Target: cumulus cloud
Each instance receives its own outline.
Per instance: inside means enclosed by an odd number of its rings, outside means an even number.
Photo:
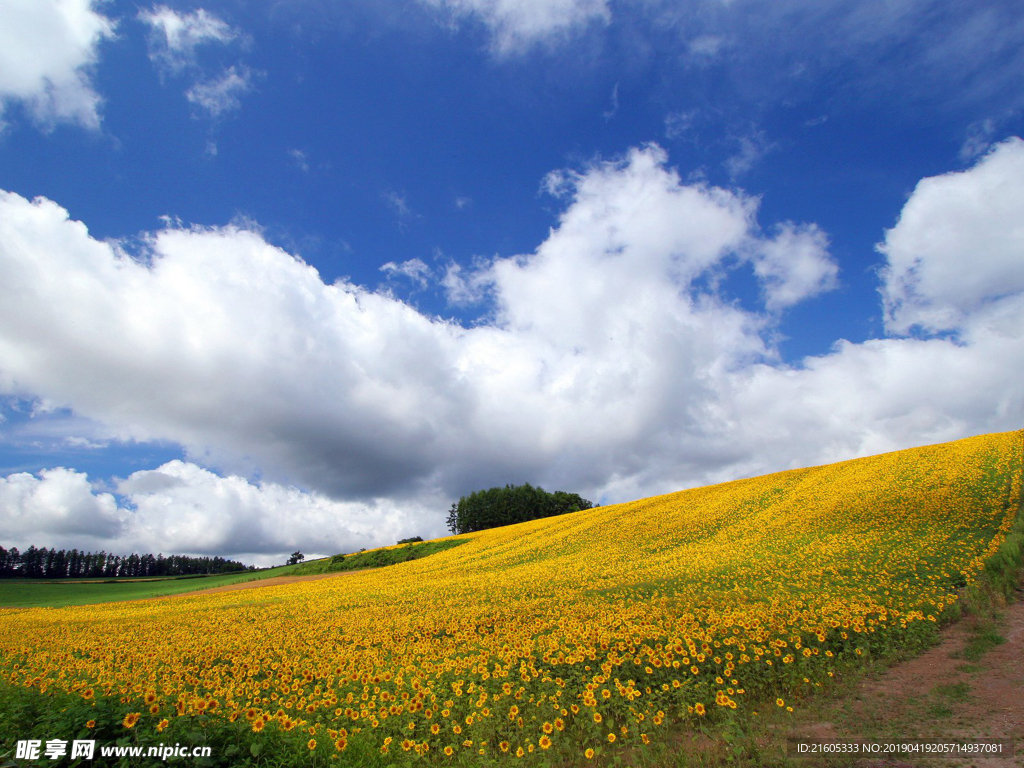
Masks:
[[[891,337],[856,343],[838,341],[831,353],[784,365],[770,342],[781,311],[836,284],[826,234],[812,224],[758,225],[756,199],[742,193],[683,180],[657,145],[634,148],[623,157],[549,175],[546,185],[564,207],[548,237],[531,253],[450,266],[439,280],[451,295],[481,300],[483,315],[470,327],[424,315],[393,296],[343,282],[326,285],[315,270],[248,229],[167,227],[151,235],[136,254],[93,238],[55,202],[0,195],[0,392],[45,398],[135,440],[168,440],[184,446],[191,461],[134,476],[117,490],[132,500],[125,508],[155,518],[158,509],[200,510],[177,534],[183,543],[207,513],[218,542],[247,534],[284,544],[283,535],[256,521],[243,531],[236,520],[276,520],[298,486],[320,502],[294,501],[296,508],[331,509],[356,539],[363,521],[404,509],[439,526],[449,500],[478,487],[525,480],[615,501],[741,476],[1021,426],[1024,404],[1016,373],[1024,367],[1024,283],[1008,269],[1020,247],[1021,146],[1017,139],[1002,143],[968,171],[921,181],[883,243],[882,296]],[[714,277],[746,262],[763,286],[763,308],[745,311]],[[929,235],[956,211],[958,227],[944,239]],[[257,486],[240,479],[258,470],[267,481]],[[202,499],[216,499],[216,513],[203,511]]]
[[[8,102],[16,101],[24,104],[36,122],[49,129],[59,122],[70,122],[94,129],[100,126],[100,99],[91,82],[91,72],[98,60],[98,50],[101,42],[114,36],[115,23],[94,9],[101,4],[93,0],[21,0],[4,4],[3,22],[0,26],[0,119]]]
[[[150,27],[149,55],[152,61],[162,67],[174,72],[196,65],[196,47],[208,43],[227,43],[237,38],[239,33],[224,21],[203,9],[186,14],[179,13],[165,6],[157,6],[150,10],[143,10],[138,13],[138,19]]]
[[[905,333],[915,326],[927,332],[958,330],[981,310],[998,313],[999,302],[1017,302],[1024,287],[1024,216],[1024,142],[1016,138],[997,145],[970,170],[924,179],[918,184],[893,229],[887,231],[880,249],[888,261],[882,275],[886,327],[893,333]]]
[[[458,262],[451,261],[446,266],[440,284],[445,293],[446,299],[449,305],[459,307],[467,307],[482,301],[486,293],[488,280],[484,270],[475,269],[466,271]]]
[[[0,479],[0,523],[3,527],[5,546],[99,547],[117,553],[156,552],[210,555],[229,553],[265,564],[280,563],[282,554],[298,549],[311,555],[349,552],[368,545],[386,545],[411,534],[434,535],[442,531],[424,526],[421,507],[382,499],[348,504],[274,483],[254,483],[237,476],[222,477],[189,462],[172,461],[152,470],[137,471],[116,484],[116,495],[93,489],[86,474],[62,468],[45,470],[36,475],[21,472]]]
[[[439,11],[456,21],[469,18],[482,22],[489,30],[494,51],[503,55],[521,52],[539,43],[549,43],[563,39],[576,31],[593,23],[606,23],[612,18],[608,0],[420,0],[420,2]]]
[[[80,542],[83,538],[99,541],[115,538],[121,533],[124,523],[122,511],[110,493],[94,493],[85,474],[64,468],[42,470],[38,477],[28,473],[16,473],[0,479],[0,516],[3,522],[4,542],[7,546],[43,545],[53,537],[64,537]]]
[[[779,225],[775,238],[760,242],[752,259],[755,273],[761,280],[765,296],[765,307],[773,311],[791,306],[805,299],[833,289],[837,286],[838,267],[828,254],[828,239],[824,232],[814,225],[797,226],[791,223]]]
[[[709,392],[708,372],[766,352],[756,329],[762,321],[709,294],[690,294],[693,280],[754,241],[755,200],[725,190],[682,183],[661,149],[650,145],[617,160],[549,177],[548,187],[566,196],[567,206],[551,236],[531,255],[489,261],[462,276],[464,288],[493,295],[493,322],[467,328],[424,316],[398,299],[345,283],[325,285],[313,268],[265,242],[258,233],[233,226],[211,229],[169,227],[151,236],[144,252],[131,257],[113,244],[96,241],[56,203],[5,194],[0,202],[0,249],[5,299],[0,320],[0,381],[7,391],[43,396],[140,440],[174,440],[205,461],[241,470],[254,467],[325,492],[372,495],[428,482],[452,490],[483,481],[535,477],[566,461],[596,483],[610,462],[642,463],[634,442],[686,416],[689,398]]]
[[[888,231],[878,249],[886,257],[880,289],[889,337],[856,344],[840,340],[830,354],[809,358],[799,367],[754,365],[727,380],[717,411],[725,426],[713,441],[724,454],[742,455],[744,444],[760,448],[731,468],[761,471],[764,455],[788,456],[791,465],[824,462],[993,431],[1019,429],[1024,421],[1024,395],[1017,379],[1024,362],[1024,275],[1020,269],[1024,238],[1019,212],[1024,201],[1024,141],[1014,138],[999,144],[970,170],[923,179],[908,200],[896,225]]]

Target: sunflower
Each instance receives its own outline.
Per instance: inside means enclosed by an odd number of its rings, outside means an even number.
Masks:
[[[552,741],[547,735],[543,735],[539,740],[539,744],[540,748],[545,750],[551,747]]]
[[[308,743],[307,741],[307,746],[310,751],[315,750],[317,743],[315,739],[309,739]]]
[[[128,713],[122,722],[122,725],[126,728],[133,728],[136,724],[140,717],[140,713]]]

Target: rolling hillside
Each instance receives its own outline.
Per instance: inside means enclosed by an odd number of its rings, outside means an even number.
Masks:
[[[927,637],[996,555],[1019,518],[1024,433],[1012,432],[748,479],[466,535],[467,543],[424,558],[346,576],[261,590],[63,609],[0,611],[0,666],[7,688],[64,703],[63,727],[78,733],[90,719],[97,738],[178,741],[200,738],[281,755],[282,764],[307,765],[343,752],[350,764],[389,765],[395,758],[531,761],[552,750],[564,759],[585,761],[626,744],[639,749],[668,725],[685,728],[770,707],[788,711],[849,665]]]

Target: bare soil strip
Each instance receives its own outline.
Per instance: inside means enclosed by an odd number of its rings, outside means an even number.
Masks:
[[[897,665],[879,675],[862,681],[852,693],[818,711],[829,720],[794,727],[790,735],[818,739],[920,739],[935,740],[1014,739],[1016,756],[999,758],[890,760],[857,760],[857,768],[891,768],[908,766],[998,768],[1024,765],[1024,602],[1019,599],[1002,610],[1002,618],[996,629],[1005,642],[994,646],[974,662],[964,658],[964,650],[977,635],[978,621],[970,616],[942,630],[939,644],[917,657]],[[815,761],[796,761],[811,768]]]

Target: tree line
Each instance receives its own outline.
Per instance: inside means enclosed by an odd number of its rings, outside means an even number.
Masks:
[[[234,572],[254,569],[254,567],[220,557],[194,557],[178,555],[169,556],[148,554],[115,555],[101,551],[96,553],[70,549],[37,548],[33,545],[21,553],[16,546],[8,550],[0,545],[0,578],[33,578],[40,579],[174,576]]]
[[[452,505],[447,518],[447,527],[455,534],[471,532],[592,508],[592,503],[575,493],[560,491],[550,493],[526,483],[518,486],[508,485],[474,492],[462,497]]]

